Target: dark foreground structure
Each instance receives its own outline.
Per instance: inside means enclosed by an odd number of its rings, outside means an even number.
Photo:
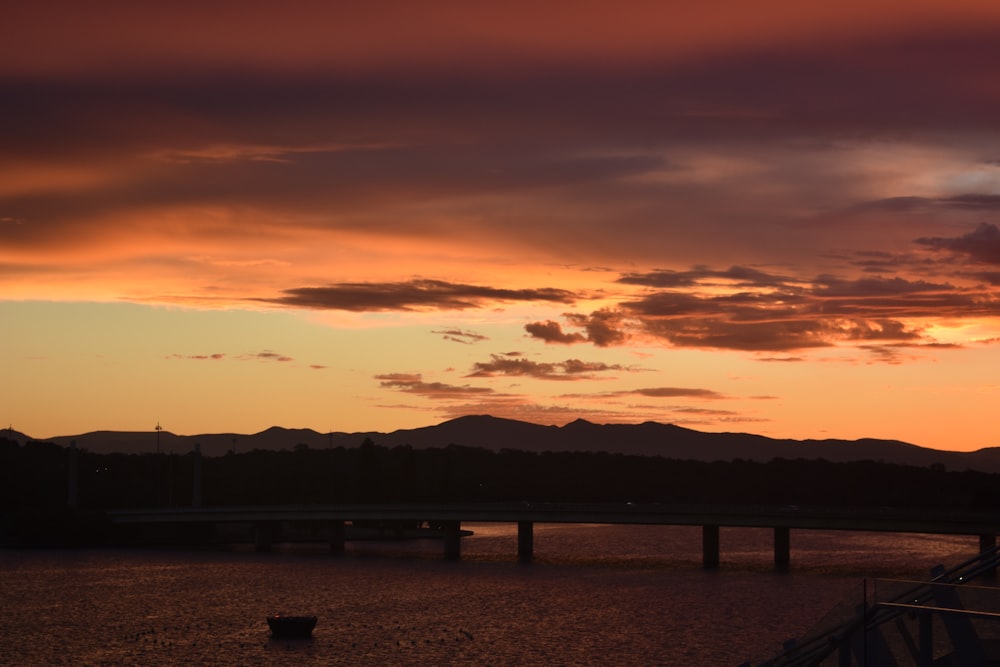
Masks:
[[[756,667],[895,667],[899,665],[970,667],[988,667],[1000,664],[1000,588],[995,587],[995,574],[1000,561],[1000,551],[995,547],[950,569],[938,566],[928,581],[873,580],[870,590],[866,583],[862,600],[855,606],[833,610],[824,623],[806,637],[786,642],[784,650],[772,659],[759,663]],[[980,586],[983,580],[994,585],[988,587]],[[748,661],[739,667],[752,667]]]

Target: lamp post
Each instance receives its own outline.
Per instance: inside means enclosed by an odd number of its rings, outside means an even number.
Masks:
[[[156,435],[156,471],[157,477],[155,486],[156,488],[157,506],[161,506],[163,502],[163,491],[162,487],[163,483],[162,464],[160,442],[160,433],[163,429],[163,428],[158,421],[155,427]]]

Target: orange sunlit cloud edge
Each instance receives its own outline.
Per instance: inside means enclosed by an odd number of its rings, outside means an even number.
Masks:
[[[107,301],[302,312],[332,327],[427,326],[426,342],[410,334],[397,342],[423,351],[431,339],[455,344],[452,362],[370,369],[368,405],[385,391],[416,398],[454,389],[452,408],[561,417],[583,409],[607,419],[664,418],[702,407],[624,405],[628,395],[674,386],[699,391],[699,382],[670,383],[666,356],[689,350],[743,355],[761,366],[822,368],[837,364],[945,368],[960,351],[989,350],[997,337],[998,104],[990,64],[998,59],[997,10],[982,3],[940,3],[812,8],[776,1],[747,15],[740,4],[686,9],[636,2],[625,15],[604,3],[524,17],[520,8],[473,10],[456,5],[421,11],[422,31],[359,9],[317,28],[294,13],[244,7],[235,21],[223,2],[166,16],[132,5],[81,32],[66,5],[64,26],[47,18],[49,36],[66,33],[57,48],[24,50],[18,40],[41,35],[35,6],[19,9],[0,69],[9,123],[0,128],[0,287],[4,300]],[[176,352],[178,365],[217,353],[220,367],[274,349],[303,368],[334,375],[338,364],[284,342],[254,341],[242,346]],[[804,386],[735,391],[712,378],[712,391],[736,404],[730,419],[782,421],[781,413],[746,410],[749,395],[789,396]],[[537,392],[554,377],[591,385],[593,401]],[[495,403],[458,404],[462,388],[492,388]],[[264,25],[272,27],[270,49],[259,49]],[[412,14],[406,6],[380,3],[400,17]],[[417,377],[409,386],[378,379]],[[761,379],[795,371],[759,371]],[[500,386],[521,377],[532,386]]]

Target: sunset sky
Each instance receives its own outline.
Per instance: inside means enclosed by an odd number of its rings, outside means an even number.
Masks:
[[[0,26],[0,422],[38,439],[102,429],[151,431],[158,422],[173,433],[256,432],[273,425],[331,431],[383,431],[424,426],[465,414],[488,414],[545,424],[660,421],[705,431],[742,431],[787,438],[893,438],[935,448],[968,450],[1000,444],[1000,2],[983,1],[573,1],[43,2],[5,4]]]

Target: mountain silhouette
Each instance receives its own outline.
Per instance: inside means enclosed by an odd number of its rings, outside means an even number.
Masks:
[[[329,447],[357,447],[367,439],[383,447],[409,446],[420,449],[453,445],[482,448],[497,451],[507,449],[537,452],[599,451],[627,455],[655,456],[683,460],[718,461],[737,460],[768,461],[776,458],[795,459],[821,459],[837,462],[868,460],[924,467],[940,464],[951,470],[971,469],[987,472],[1000,472],[1000,448],[992,447],[970,452],[959,452],[926,448],[900,441],[876,439],[842,440],[835,439],[809,440],[775,439],[747,433],[710,433],[654,422],[634,424],[595,424],[580,418],[561,427],[542,425],[484,415],[469,415],[446,421],[437,425],[389,432],[322,433],[309,429],[290,429],[275,426],[255,434],[206,434],[187,436],[169,433],[99,431],[73,436],[61,436],[47,440],[66,447],[74,440],[78,448],[98,453],[151,453],[157,451],[157,436],[161,452],[181,454],[191,452],[197,443],[205,456],[221,456],[231,451],[240,453],[255,449],[286,450],[301,446],[317,449]]]

